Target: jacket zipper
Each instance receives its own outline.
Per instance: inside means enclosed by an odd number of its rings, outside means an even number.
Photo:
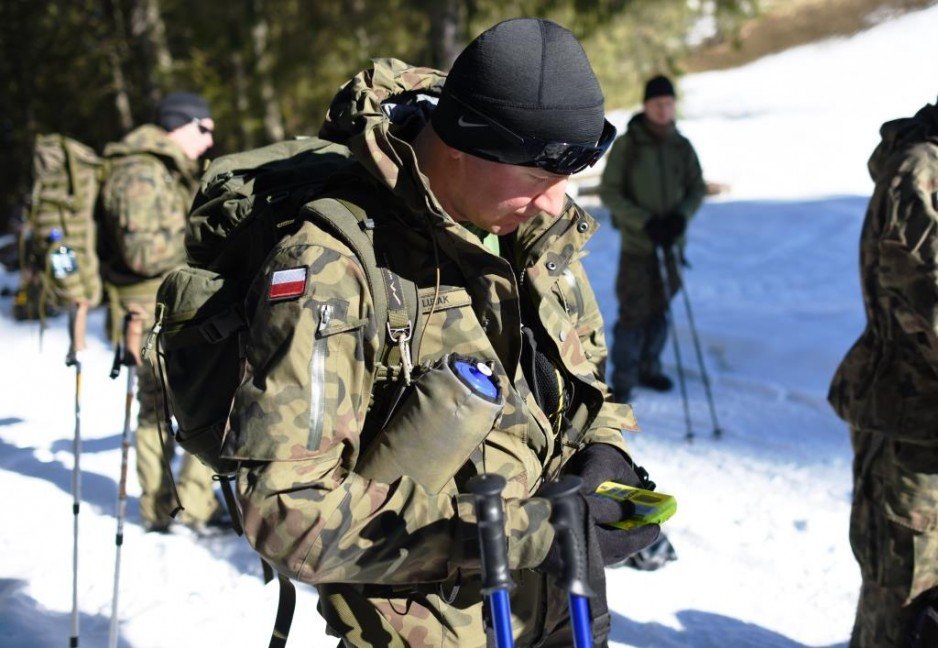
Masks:
[[[658,151],[661,197],[661,207],[662,213],[658,216],[663,216],[667,215],[664,211],[667,207],[667,196],[666,179],[664,155],[664,143],[659,143],[657,147]]]
[[[331,304],[323,304],[319,306],[319,323],[317,327],[310,364],[310,392],[308,449],[313,450],[318,449],[322,439],[324,410],[325,406],[324,398],[325,382],[325,363],[327,347],[327,339],[323,334],[331,320],[333,308]]]

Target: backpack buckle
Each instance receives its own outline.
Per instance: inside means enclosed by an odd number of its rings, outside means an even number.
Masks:
[[[410,341],[412,337],[412,323],[409,319],[406,326],[397,328],[392,327],[390,322],[387,323],[387,327],[390,338],[399,348],[401,359],[401,365],[403,372],[405,384],[410,386],[413,367],[413,361],[411,355]]]
[[[210,344],[216,344],[230,337],[233,333],[241,328],[241,321],[237,314],[234,310],[229,308],[223,312],[210,318],[199,325],[198,329],[203,338]]]
[[[210,344],[215,344],[222,341],[226,336],[222,330],[218,326],[216,322],[210,319],[199,326],[200,335]]]

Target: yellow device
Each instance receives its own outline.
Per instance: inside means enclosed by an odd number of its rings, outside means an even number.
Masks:
[[[596,494],[619,501],[631,501],[635,507],[635,512],[631,518],[609,525],[618,528],[629,529],[648,524],[661,524],[670,518],[677,511],[677,503],[674,497],[666,494],[630,486],[610,481],[601,484],[596,490]]]

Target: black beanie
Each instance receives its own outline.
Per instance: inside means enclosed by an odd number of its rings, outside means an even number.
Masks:
[[[434,130],[447,145],[470,154],[483,150],[502,150],[517,144],[496,129],[479,127],[479,113],[523,137],[570,143],[595,143],[604,131],[604,99],[598,80],[580,43],[570,31],[549,20],[521,18],[501,22],[481,34],[465,48],[455,61],[446,79],[438,105],[431,117]]]
[[[663,75],[659,75],[652,78],[646,83],[643,101],[647,101],[650,99],[661,96],[666,96],[675,97],[675,92],[671,81]]]
[[[186,92],[174,92],[169,94],[158,104],[155,123],[167,131],[172,131],[192,121],[210,118],[211,114],[207,101],[198,94]]]

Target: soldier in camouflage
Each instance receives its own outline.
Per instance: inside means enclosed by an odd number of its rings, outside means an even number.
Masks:
[[[707,190],[694,146],[675,127],[675,91],[667,77],[657,76],[648,81],[645,88],[643,110],[629,121],[626,132],[612,147],[602,175],[600,194],[604,204],[610,210],[612,223],[621,232],[621,247],[616,286],[619,308],[612,347],[612,387],[617,400],[627,403],[636,384],[661,391],[671,390],[673,383],[662,371],[660,357],[667,338],[667,303],[656,248],[671,252],[676,245],[683,249],[686,225],[699,207]],[[668,295],[673,297],[680,288],[673,257],[670,261]]]
[[[604,510],[590,494],[603,479],[642,484],[624,446],[622,431],[638,430],[630,406],[613,403],[602,375],[606,356],[601,314],[580,260],[598,224],[564,193],[569,174],[596,162],[615,135],[604,116],[602,92],[579,42],[568,30],[543,19],[516,19],[491,27],[464,50],[448,75],[384,58],[343,86],[331,105],[320,136],[348,145],[356,162],[335,188],[337,203],[358,214],[364,230],[372,232],[378,265],[402,279],[405,294],[412,288],[415,316],[398,328],[375,317],[375,287],[346,239],[307,220],[275,247],[247,295],[246,373],[233,403],[225,454],[242,462],[237,481],[246,537],[282,574],[318,586],[320,612],[342,646],[486,646],[473,501],[464,484],[483,471],[504,476],[508,556],[516,587],[510,596],[518,645],[572,646],[565,596],[546,575],[558,561],[548,501],[536,496],[539,488],[565,470],[585,478],[583,527],[590,539],[594,631],[598,645],[605,645],[610,625],[602,569],[652,542],[660,532],[656,524],[627,532],[603,527],[628,512]],[[470,358],[487,367],[502,393],[498,411],[454,399],[439,367],[447,353]],[[405,452],[382,451],[408,436]],[[391,328],[391,343],[381,346],[379,330]],[[399,292],[391,282],[388,302]]]
[[[120,142],[109,144],[104,151],[111,168],[101,192],[101,242],[102,270],[110,306],[110,330],[115,340],[120,336],[122,319],[127,312],[134,314],[129,339],[141,342],[153,325],[157,289],[166,274],[186,261],[184,242],[187,213],[197,187],[197,160],[213,143],[212,133],[214,126],[207,103],[198,95],[179,92],[167,95],[158,107],[156,123],[142,126],[131,132]],[[138,424],[135,437],[138,477],[141,485],[140,510],[145,525],[151,530],[162,531],[169,527],[173,507],[170,476],[167,471],[157,425],[158,413],[158,383],[147,368],[141,367],[138,376],[137,398],[139,403]],[[179,497],[185,508],[177,519],[197,529],[209,521],[218,508],[213,492],[211,471],[186,454],[178,484]],[[139,367],[141,348],[128,349],[135,357]]]
[[[862,585],[851,643],[855,647],[938,646],[938,289],[938,107],[929,104],[913,117],[886,122],[881,129],[882,140],[867,164],[876,186],[868,208],[860,240],[860,265],[867,327],[840,365],[831,385],[829,400],[839,416],[849,423],[854,451],[854,494],[850,525],[850,542],[861,569]]]

